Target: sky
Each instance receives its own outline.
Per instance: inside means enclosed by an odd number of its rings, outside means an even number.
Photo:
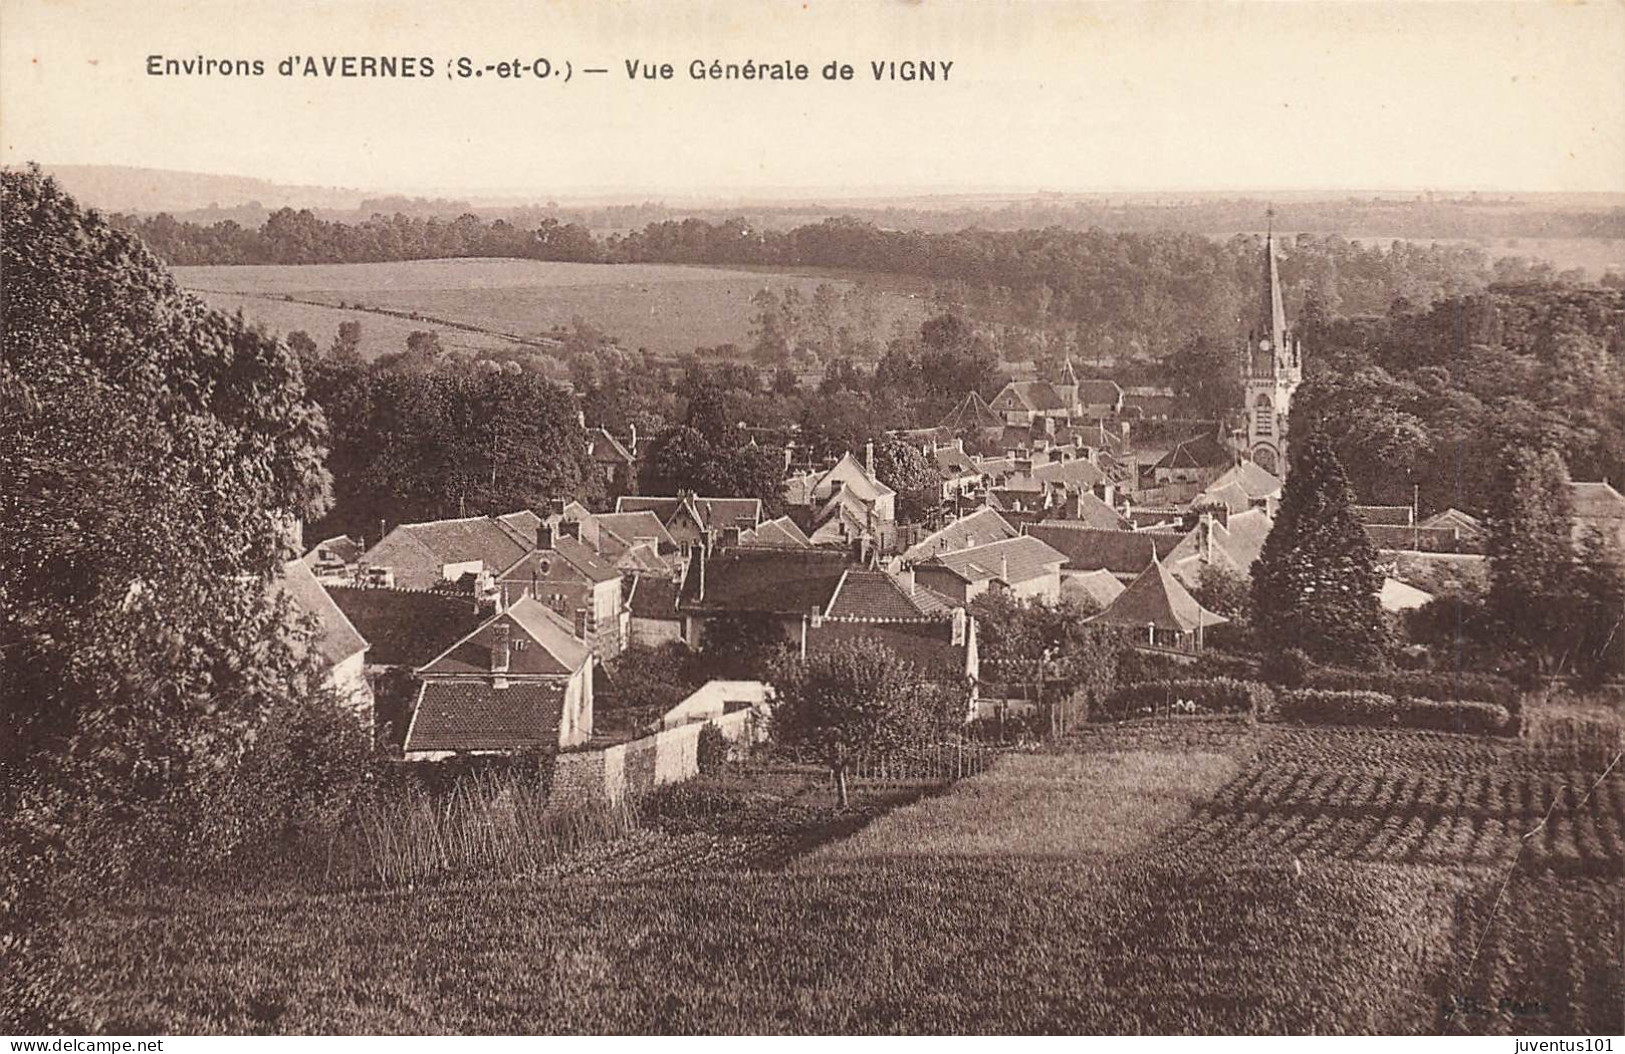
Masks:
[[[161,6],[132,0],[0,0],[0,162],[127,165],[258,177],[276,182],[462,196],[607,191],[673,196],[719,194],[1309,190],[1625,191],[1625,0],[1583,2],[1143,2],[1069,3],[621,2],[568,3],[197,0]],[[437,75],[415,80],[287,78],[275,72],[282,57],[312,55],[428,55]],[[808,82],[692,80],[692,60],[807,63]],[[147,56],[263,60],[263,77],[148,76]],[[447,78],[458,55],[484,65],[514,58],[572,65],[572,79]],[[874,81],[871,61],[951,60],[946,82]],[[672,64],[672,80],[628,79],[627,60]],[[852,81],[825,82],[819,70],[832,59],[855,67]]]

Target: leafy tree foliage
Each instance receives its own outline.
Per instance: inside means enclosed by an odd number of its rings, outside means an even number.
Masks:
[[[985,672],[1036,689],[1041,685],[1053,733],[1060,733],[1086,715],[1089,703],[1101,701],[1114,683],[1122,641],[1113,630],[1084,624],[1088,614],[1069,601],[1056,604],[1040,598],[1020,598],[1006,591],[989,592],[974,600],[969,611],[977,618],[978,645]]]
[[[1234,352],[1228,346],[1203,334],[1198,334],[1185,342],[1164,362],[1164,376],[1167,383],[1192,417],[1219,420],[1232,413],[1242,402],[1240,377]]]
[[[1376,565],[1376,551],[1352,510],[1353,493],[1328,436],[1312,432],[1296,446],[1280,510],[1253,571],[1253,606],[1261,643],[1272,650],[1301,649],[1316,659],[1358,665],[1382,663],[1386,646],[1385,624],[1378,598],[1383,578]]]
[[[783,655],[770,677],[775,691],[772,728],[778,743],[811,752],[829,766],[836,780],[841,807],[849,805],[848,772],[853,760],[861,755],[883,755],[926,739],[945,725],[949,693],[923,682],[914,668],[877,640],[857,639],[805,660],[792,655]]]
[[[0,244],[5,323],[0,378],[0,478],[0,681],[7,696],[0,717],[0,905],[0,973],[8,979],[0,1003],[24,1023],[43,1024],[52,1014],[40,991],[24,984],[44,896],[70,894],[75,875],[104,885],[165,858],[205,863],[237,848],[264,827],[231,806],[254,743],[285,716],[321,697],[305,643],[309,633],[265,587],[287,555],[288,526],[328,507],[324,418],[305,393],[297,361],[284,345],[184,294],[137,240],[88,213],[33,170],[0,174],[5,237]]]
[[[905,522],[925,521],[941,510],[943,477],[933,462],[916,446],[896,440],[887,440],[877,446],[875,456],[875,472],[880,481],[896,491],[896,513],[899,520]]]

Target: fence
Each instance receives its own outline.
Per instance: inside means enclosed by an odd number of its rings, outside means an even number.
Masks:
[[[863,754],[856,757],[848,767],[848,776],[853,780],[876,783],[932,783],[945,784],[982,773],[990,767],[997,751],[989,745],[975,742],[949,742],[931,744],[883,754]]]

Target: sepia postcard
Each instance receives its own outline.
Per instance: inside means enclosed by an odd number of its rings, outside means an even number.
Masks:
[[[988,3],[971,0],[468,0],[0,0],[0,1027],[11,1051],[173,1053],[225,1044],[516,1046],[518,1036],[1083,1036],[1131,1050],[1254,1036],[1357,1037],[1606,1054],[1625,1030],[1625,12],[1621,0],[1112,0]]]

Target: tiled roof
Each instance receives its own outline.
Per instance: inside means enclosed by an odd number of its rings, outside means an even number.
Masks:
[[[663,576],[640,575],[635,578],[628,602],[634,618],[674,621],[679,618],[677,607],[679,592],[678,584]]]
[[[1412,506],[1352,505],[1351,510],[1360,523],[1376,526],[1411,526],[1414,521]]]
[[[990,404],[995,409],[1021,409],[1037,412],[1064,410],[1068,406],[1051,383],[1041,381],[1011,381]]]
[[[533,545],[541,520],[534,513],[524,510],[497,517],[472,517],[399,525],[396,530],[403,532],[425,547],[442,563],[458,563],[479,560],[492,569],[508,567]]]
[[[1003,419],[994,411],[980,395],[972,391],[942,420],[942,426],[957,431],[1003,427]]]
[[[491,649],[496,637],[495,627],[500,623],[508,624],[510,641],[509,674],[516,676],[550,676],[571,674],[590,658],[590,648],[573,634],[573,625],[535,598],[524,597],[487,621],[418,671],[423,676],[470,674],[489,674],[491,670]]]
[[[600,527],[609,531],[628,545],[632,545],[643,539],[653,539],[657,544],[669,551],[677,548],[677,543],[656,514],[651,510],[631,512],[601,513],[594,516]]]
[[[1419,525],[1425,528],[1452,528],[1458,530],[1465,536],[1477,536],[1483,534],[1484,524],[1477,518],[1456,508],[1448,508],[1422,521]]]
[[[1089,488],[1106,481],[1107,477],[1101,470],[1087,460],[1081,459],[1052,463],[1034,467],[1031,474],[1034,479],[1044,483],[1053,483],[1076,489]]]
[[[504,750],[558,747],[565,681],[532,681],[510,680],[505,688],[497,688],[488,680],[425,681],[403,746],[406,752]]]
[[[592,583],[606,582],[620,577],[620,571],[605,558],[577,539],[566,535],[556,535],[552,541],[552,548],[547,550],[532,550],[504,569],[499,578],[503,581],[559,580],[559,562],[575,571],[578,576]]]
[[[615,567],[619,573],[646,573],[664,575],[670,574],[673,569],[673,564],[660,554],[653,545],[646,543],[639,543],[628,548],[615,558]]]
[[[820,626],[806,625],[806,651],[809,656],[827,654],[841,644],[858,640],[874,640],[886,646],[901,660],[910,664],[918,675],[927,681],[942,683],[960,683],[966,676],[966,651],[964,645],[952,644],[953,625],[951,620],[942,619],[926,622],[903,622],[879,623],[825,621]]]
[[[1590,519],[1614,519],[1625,518],[1625,496],[1607,482],[1582,482],[1571,482],[1571,500],[1574,516]]]
[[[1242,489],[1251,500],[1260,500],[1280,494],[1283,485],[1280,479],[1252,461],[1241,461],[1216,478],[1210,486],[1210,490],[1233,483]]]
[[[1131,530],[1131,524],[1122,514],[1091,492],[1084,491],[1059,504],[1046,519],[1067,522],[1075,522],[1083,526],[1104,530]]]
[[[747,612],[802,615],[815,608],[824,612],[842,576],[853,564],[844,552],[813,549],[731,548],[691,560],[682,585],[680,605],[689,610],[720,612]]]
[[[1478,553],[1482,551],[1481,538],[1467,537],[1454,528],[1431,528],[1374,524],[1363,524],[1366,534],[1376,548],[1383,550],[1453,553]]]
[[[417,667],[429,661],[477,626],[471,597],[429,591],[343,586],[329,589],[328,594],[370,645],[367,661],[374,664]]]
[[[901,557],[902,564],[912,564],[943,551],[969,548],[1016,536],[1018,531],[996,511],[984,507],[957,519],[929,535],[906,550]]]
[[[742,532],[740,540],[742,544],[762,546],[792,548],[810,548],[812,543],[798,525],[786,515],[777,519],[764,522],[752,531]]]
[[[273,582],[273,588],[286,595],[297,612],[315,617],[317,627],[312,643],[320,655],[328,662],[335,665],[367,649],[368,644],[333,598],[315,577],[310,567],[302,559],[284,563],[281,573]]]
[[[1035,537],[1018,536],[974,548],[940,553],[929,560],[928,564],[947,567],[971,582],[997,577],[1012,585],[1024,582],[1055,570],[1066,560],[1065,555]]]
[[[1089,607],[1098,610],[1104,609],[1126,588],[1119,578],[1110,571],[1096,570],[1081,574],[1063,576],[1061,584],[1061,595],[1063,600],[1086,600]]]
[[[1225,523],[1214,523],[1214,541],[1226,554],[1239,572],[1249,575],[1252,566],[1259,557],[1265,542],[1273,526],[1273,522],[1264,509],[1256,508],[1230,515]]]
[[[933,611],[938,610],[937,603],[921,600],[918,596],[921,587],[915,586],[915,594],[910,594],[907,584],[880,570],[850,569],[843,577],[824,612],[826,617],[872,620],[918,619],[929,614],[924,605],[929,602]]]
[[[340,535],[320,541],[308,551],[303,558],[307,564],[314,564],[319,553],[324,551],[347,564],[355,564],[365,550],[364,544],[347,535]]]
[[[1090,405],[1115,405],[1124,396],[1121,387],[1114,381],[1103,379],[1081,380],[1078,385],[1078,394],[1080,402]]]
[[[1221,484],[1211,485],[1191,503],[1193,509],[1209,506],[1218,506],[1232,513],[1243,512],[1252,506],[1252,500],[1244,488],[1235,479]]]
[[[1025,527],[1028,535],[1043,541],[1065,555],[1065,569],[1073,571],[1107,570],[1119,576],[1136,575],[1155,558],[1165,559],[1187,541],[1186,534],[1098,530],[1056,521],[1046,521]]]
[[[756,526],[760,518],[761,504],[758,498],[728,498],[694,497],[689,499],[703,527],[708,530],[721,530],[730,527],[748,528]],[[653,511],[662,522],[668,525],[685,499],[673,496],[656,496],[628,495],[617,498],[616,513]]]
[[[1226,618],[1203,608],[1161,562],[1154,561],[1103,611],[1088,621],[1105,624],[1139,628],[1154,625],[1160,629],[1190,633],[1200,626],[1209,627],[1228,622]]]
[[[1234,457],[1231,451],[1213,436],[1205,434],[1178,442],[1153,467],[1162,469],[1183,468],[1205,468],[1232,464]]]
[[[949,480],[973,476],[980,476],[980,472],[971,459],[963,450],[952,446],[935,449],[932,456],[938,470]]]
[[[594,460],[601,463],[631,463],[636,460],[623,444],[604,428],[590,429],[587,436],[588,454]]]

